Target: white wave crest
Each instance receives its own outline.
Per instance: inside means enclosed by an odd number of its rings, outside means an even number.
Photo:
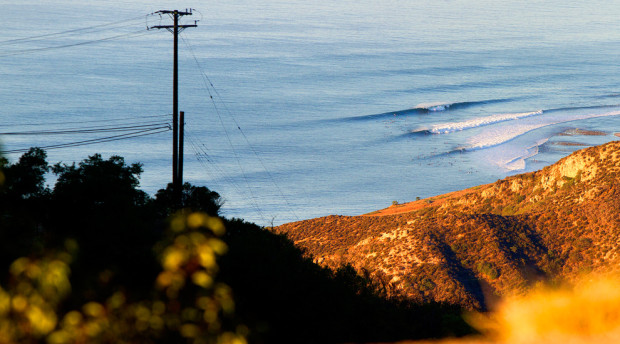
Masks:
[[[505,121],[518,119],[543,114],[543,110],[539,110],[537,111],[521,113],[498,114],[490,116],[476,118],[465,121],[439,124],[431,126],[428,131],[435,134],[444,134],[487,125]]]
[[[517,137],[529,132],[546,126],[593,118],[616,116],[620,115],[620,111],[614,111],[612,112],[597,114],[588,114],[578,115],[560,118],[551,118],[544,120],[528,121],[531,123],[524,123],[517,125],[503,126],[499,128],[493,128],[471,138],[470,139],[467,146],[459,148],[466,150],[472,150],[488,148],[505,143]]]
[[[526,169],[526,159],[533,157],[539,153],[539,147],[547,142],[550,138],[544,138],[539,140],[531,146],[516,152],[515,157],[508,157],[509,161],[498,161],[498,164],[508,170],[513,171],[518,171]]]
[[[454,102],[436,102],[432,103],[421,103],[415,106],[414,109],[423,109],[434,112],[439,111],[444,111],[454,104]]]

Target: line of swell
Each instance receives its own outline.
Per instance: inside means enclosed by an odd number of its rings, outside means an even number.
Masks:
[[[620,107],[620,104],[611,104],[607,105],[596,105],[588,106],[566,107],[556,108],[545,110],[544,111],[548,113],[555,112],[567,111],[578,110],[587,110],[600,109],[611,108]]]
[[[577,110],[591,110],[611,108],[615,108],[620,107],[620,104],[613,104],[609,105],[599,105],[587,106],[569,107],[555,108],[530,112],[507,114],[500,114],[483,117],[474,118],[466,121],[445,123],[421,127],[411,131],[408,135],[412,136],[434,134],[444,134],[495,124],[501,122],[519,119],[532,116],[548,113],[563,112]]]
[[[531,131],[546,127],[553,125],[595,118],[606,117],[620,116],[620,111],[607,112],[609,113],[579,115],[574,117],[553,121],[546,123],[541,123],[522,128],[506,135],[502,137],[497,137],[492,140],[485,142],[472,143],[455,147],[448,151],[416,157],[419,160],[423,160],[446,156],[458,153],[462,153],[470,151],[482,150],[500,145],[506,143]],[[531,147],[538,146],[545,142],[541,142]],[[510,162],[513,162],[517,159],[514,159]]]
[[[338,121],[362,121],[382,119],[418,114],[426,114],[444,111],[459,109],[483,105],[497,103],[508,102],[514,100],[514,98],[506,98],[502,99],[494,99],[478,101],[450,102],[443,102],[421,103],[412,108],[376,114],[357,116],[348,117],[340,119],[335,119]]]
[[[428,134],[444,134],[490,125],[501,122],[513,120],[538,115],[542,115],[544,111],[542,109],[537,111],[519,113],[499,114],[488,116],[475,118],[460,122],[453,122],[433,125],[429,127],[422,127],[412,131],[412,134],[417,134],[421,133]]]
[[[616,98],[620,97],[620,93],[611,93],[613,94],[601,95],[603,96],[598,96],[598,98]]]

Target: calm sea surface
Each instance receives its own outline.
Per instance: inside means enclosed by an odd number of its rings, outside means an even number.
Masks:
[[[197,9],[182,22],[199,26],[183,31],[180,42],[180,109],[186,112],[185,180],[215,190],[225,198],[224,214],[268,225],[331,214],[356,215],[389,206],[394,201],[405,202],[495,181],[508,175],[540,169],[580,148],[619,139],[612,134],[620,131],[620,6],[617,1],[490,1],[484,0],[382,1],[154,1],[36,1],[0,2],[3,14],[0,31],[0,139],[6,156],[13,160],[27,147],[68,145],[48,151],[50,163],[79,161],[94,153],[124,156],[127,161],[145,164],[140,186],[151,194],[171,180],[171,132],[166,130],[171,114],[172,35],[164,30],[146,30],[147,26],[171,24],[169,16],[147,15],[161,9]],[[594,137],[576,129],[603,132]]]

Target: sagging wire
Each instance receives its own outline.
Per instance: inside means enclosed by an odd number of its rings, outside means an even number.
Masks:
[[[112,127],[103,127],[81,128],[74,128],[54,130],[21,131],[15,132],[0,132],[0,135],[23,136],[46,135],[65,135],[69,134],[92,133],[109,132],[132,131],[139,129],[162,129],[167,128],[171,130],[171,125],[168,123],[155,123],[153,124],[148,124],[128,126]]]
[[[295,218],[299,221],[300,219],[295,212],[294,209],[268,169],[266,167],[263,161],[256,150],[250,142],[246,135],[233,115],[226,105],[226,103],[222,101],[223,106],[227,113],[233,121],[237,128],[265,171],[292,213]],[[201,73],[204,83],[217,114],[221,124],[225,131],[227,137],[230,143],[228,131],[226,129],[210,89],[212,88],[219,99],[223,99],[203,69],[194,52],[193,47],[189,44],[184,35],[180,35],[184,43],[188,48],[193,57],[194,60]]]
[[[190,142],[190,146],[194,152],[197,160],[206,171],[213,170],[215,175],[226,183],[226,185],[231,185],[240,196],[244,194],[241,190],[241,186],[218,166],[215,162],[215,160],[208,152],[208,150],[205,145],[201,143],[197,143],[198,139],[191,134],[186,136]],[[249,204],[254,208],[264,222],[265,220],[264,215],[255,200]]]
[[[117,39],[132,37],[137,37],[145,35],[150,34],[150,31],[145,31],[141,29],[141,30],[130,33],[122,34],[89,41],[84,41],[76,43],[67,44],[47,47],[35,48],[19,50],[0,54],[0,57],[5,57],[10,56],[21,55],[36,52],[40,52],[73,47],[99,43]]]
[[[213,97],[209,88],[207,86],[207,90],[212,101],[212,104],[217,115],[220,123],[225,133],[228,142],[235,158],[235,160],[243,176],[247,189],[250,193],[250,197],[261,219],[265,222],[267,222],[266,218],[262,211],[258,206],[257,199],[251,187],[248,179],[247,174],[241,163],[241,160],[238,153],[234,147],[228,131],[224,123],[219,109],[217,105],[213,100]],[[181,34],[181,38],[185,41],[182,36]],[[204,77],[203,80],[204,83]]]
[[[214,101],[213,104],[214,108],[218,116],[220,123],[224,129],[227,139],[232,151],[235,158],[237,164],[241,172],[247,188],[250,194],[250,198],[259,215],[263,221],[267,221],[262,211],[258,205],[256,197],[250,185],[246,172],[241,163],[241,160],[238,153],[235,149],[227,129],[226,128],[216,103]]]
[[[41,149],[48,150],[72,147],[83,146],[92,144],[109,142],[122,140],[139,137],[157,134],[169,131],[172,129],[166,128],[164,129],[150,129],[142,130],[124,134],[116,135],[100,138],[78,141],[66,143],[43,146],[40,146]],[[17,149],[0,151],[1,154],[8,154],[28,152],[29,148],[27,149]]]
[[[91,26],[51,33],[19,38],[0,41],[0,45],[10,45],[14,44],[40,40],[46,38],[84,31],[96,32],[108,30],[107,29],[99,30],[92,30],[95,29],[112,26],[129,22],[134,21],[138,19],[142,19],[143,15],[141,16],[122,20],[114,22]],[[126,25],[125,26],[115,27],[110,28],[114,29],[132,26],[133,25]],[[146,14],[147,18],[153,14]]]
[[[59,126],[71,124],[100,123],[121,122],[130,122],[124,125],[137,124],[141,123],[144,124],[162,123],[161,121],[155,122],[142,122],[144,121],[135,122],[141,119],[171,117],[170,113],[165,115],[153,115],[137,116],[130,118],[109,118],[96,120],[78,121],[51,122],[37,123],[27,123],[19,124],[19,126],[44,126],[48,127],[53,126]],[[13,126],[12,125],[0,124],[0,128],[1,127]]]

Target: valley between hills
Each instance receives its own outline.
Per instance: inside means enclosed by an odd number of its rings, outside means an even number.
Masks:
[[[398,205],[360,216],[330,216],[285,224],[271,229],[277,233],[284,234],[317,263],[333,269],[350,264],[358,273],[371,279],[376,287],[387,296],[421,302],[437,301],[461,306],[471,310],[489,310],[501,298],[512,295],[522,295],[536,285],[572,282],[589,273],[617,273],[620,254],[620,141],[614,141],[603,145],[580,150],[539,171],[517,175],[465,190]]]

